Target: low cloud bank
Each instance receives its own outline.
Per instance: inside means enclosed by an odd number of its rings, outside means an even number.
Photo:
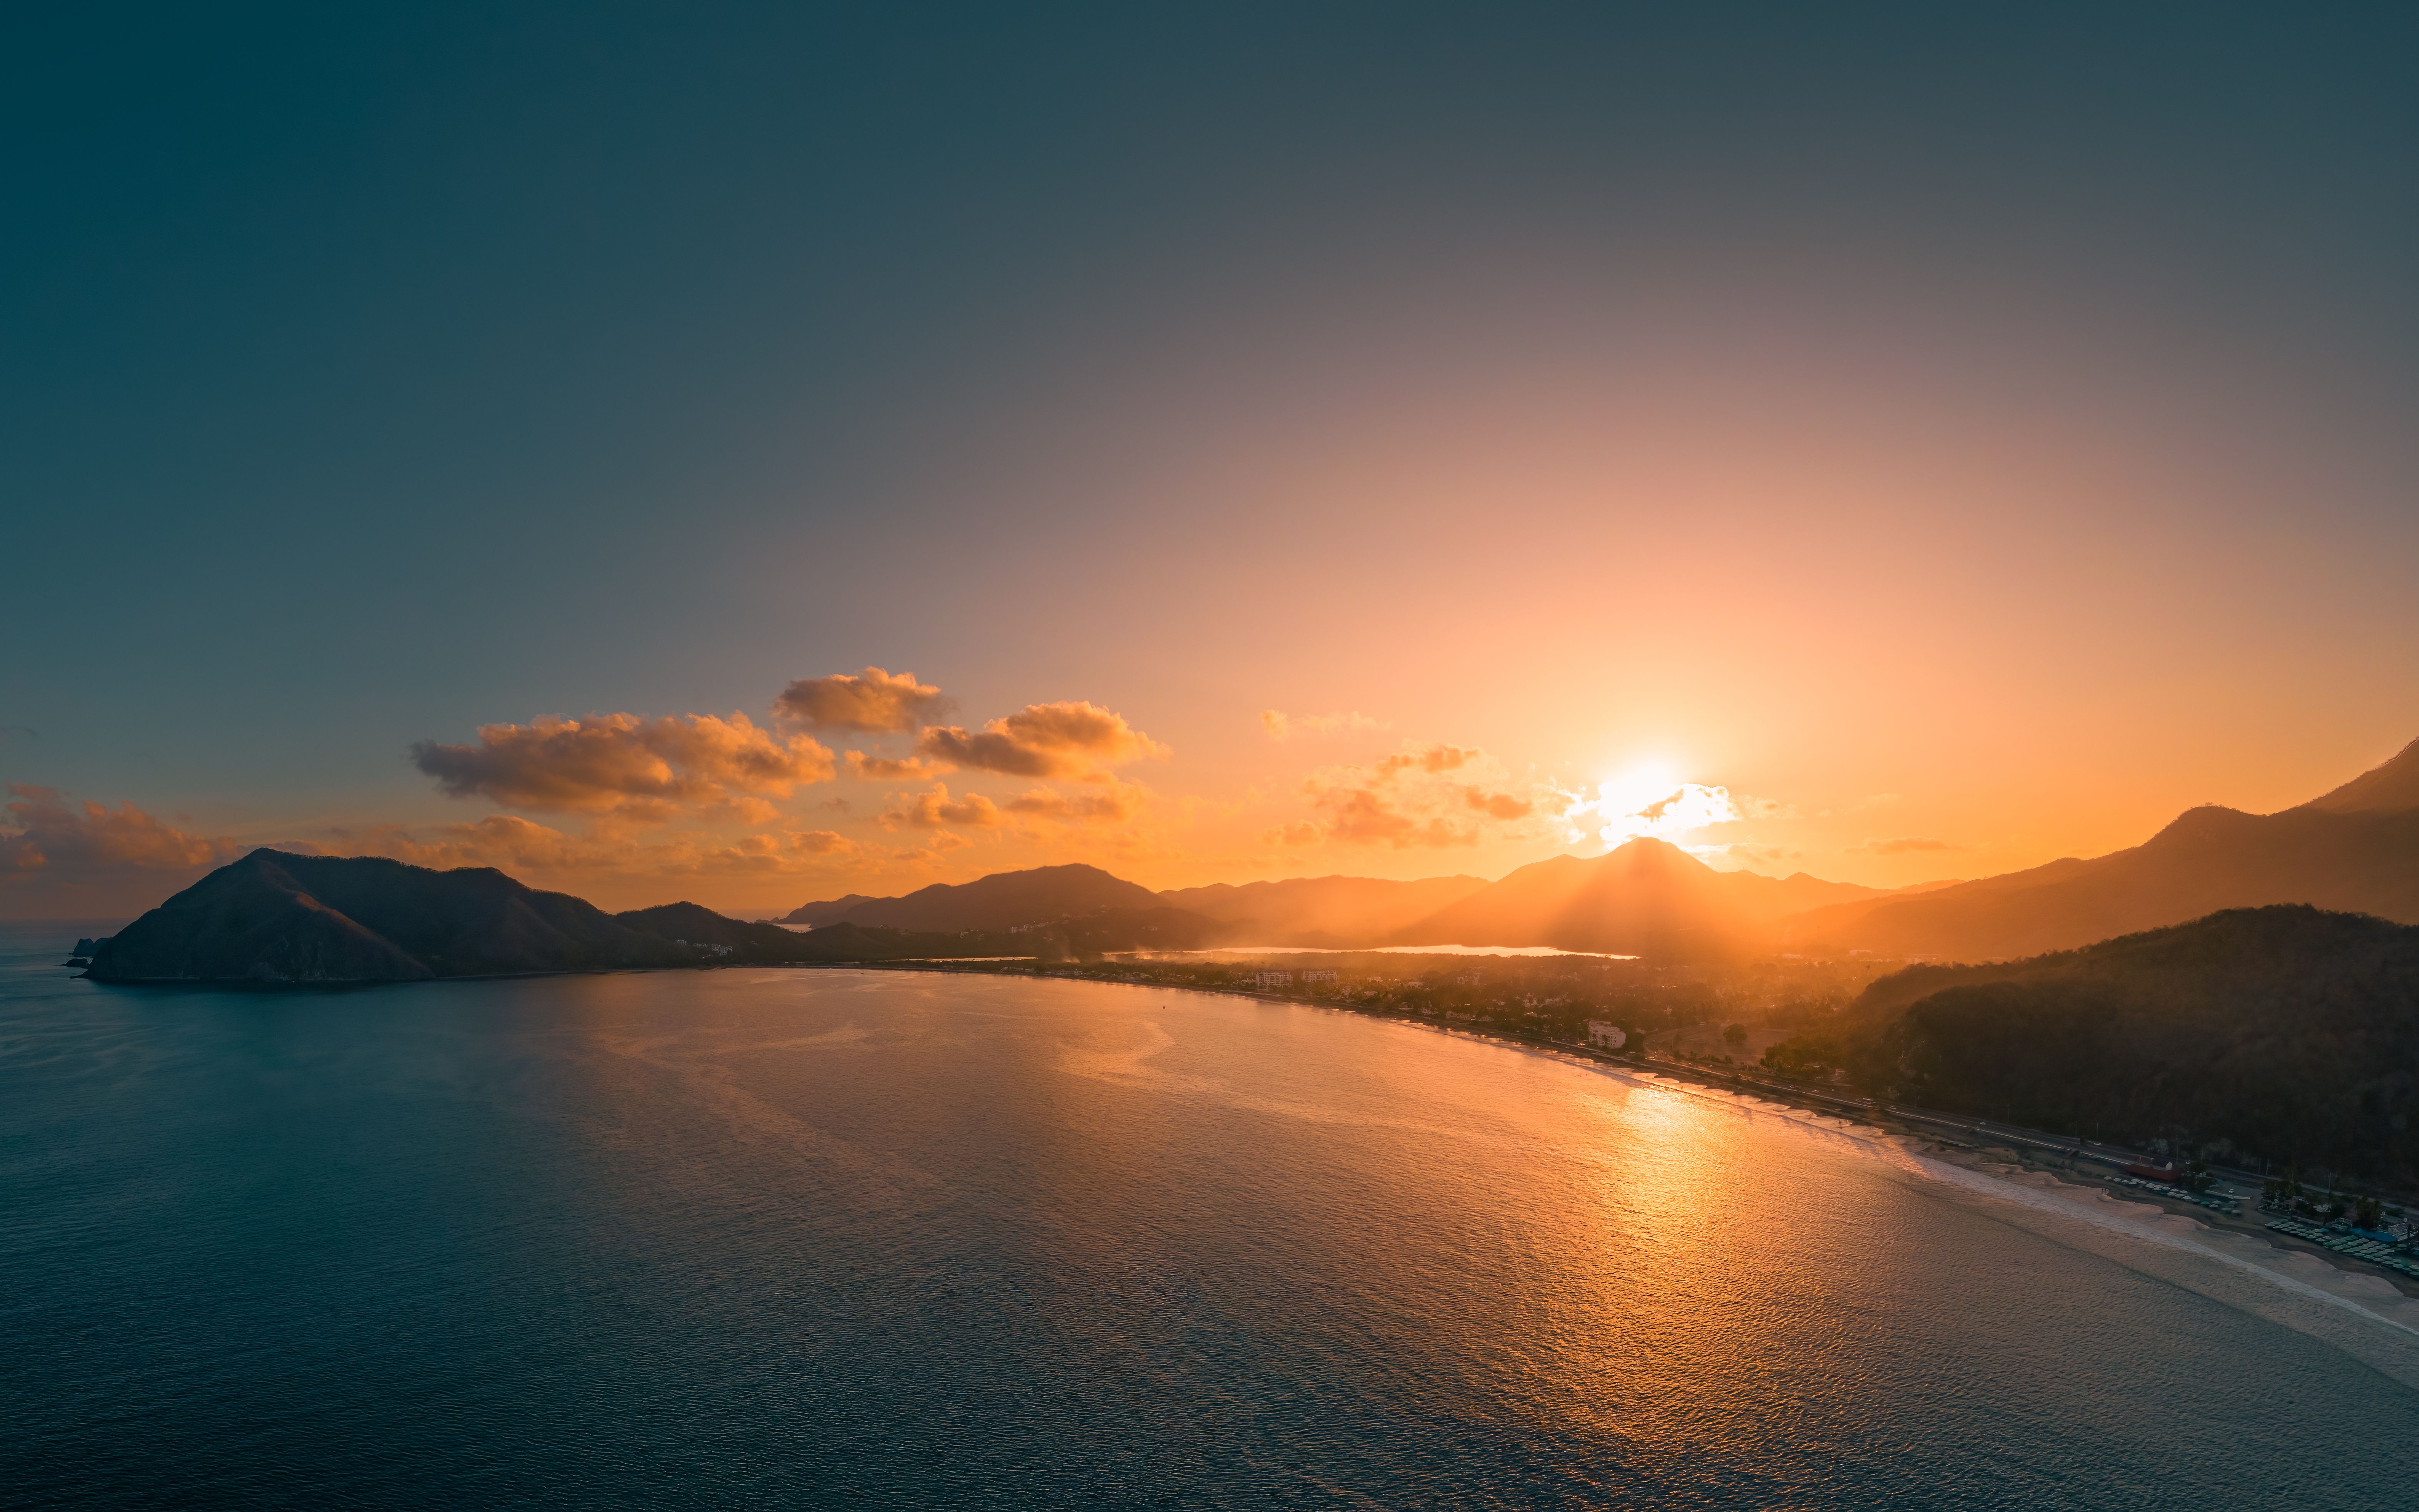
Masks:
[[[253,847],[226,837],[193,834],[125,802],[115,809],[88,800],[70,803],[57,788],[12,783],[4,811],[8,828],[0,829],[0,887],[8,890],[13,909],[39,898],[38,911],[58,917],[134,912],[152,905],[212,868],[236,858]]]

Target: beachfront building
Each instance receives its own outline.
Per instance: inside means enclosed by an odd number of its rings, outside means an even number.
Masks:
[[[1592,1046],[1610,1050],[1620,1050],[1626,1043],[1626,1032],[1611,1022],[1590,1019],[1587,1023],[1588,1041]]]
[[[1333,984],[1339,980],[1339,971],[1333,969],[1311,969],[1301,972],[1301,980],[1306,985],[1322,984]]]
[[[1271,990],[1289,987],[1293,981],[1293,973],[1288,970],[1261,969],[1249,974],[1248,980],[1254,987],[1259,990]]]

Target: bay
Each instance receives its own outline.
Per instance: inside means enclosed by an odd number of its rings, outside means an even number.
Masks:
[[[102,988],[57,969],[75,930],[10,926],[0,944],[0,1502],[23,1505],[562,1506],[2406,1507],[2419,1480],[2419,1375],[2409,1333],[2180,1243],[2158,1243],[2015,1201],[1847,1126],[1699,1095],[1419,1026],[1216,995],[1025,978],[831,970],[662,972],[311,993]]]

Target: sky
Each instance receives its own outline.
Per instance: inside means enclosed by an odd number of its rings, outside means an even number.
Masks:
[[[13,15],[0,56],[0,501],[11,570],[0,606],[0,918],[130,916],[257,843],[502,869],[618,909],[686,898],[742,915],[1078,859],[1157,887],[1297,875],[1484,875],[1654,833],[1722,866],[1895,887],[2122,848],[2200,802],[2271,812],[2332,788],[2419,735],[2419,13],[2389,7],[583,6],[67,8]]]

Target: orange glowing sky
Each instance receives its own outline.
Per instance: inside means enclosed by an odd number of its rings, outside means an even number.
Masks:
[[[54,501],[62,570],[23,575],[0,692],[0,914],[95,918],[134,911],[255,842],[487,865],[619,908],[684,897],[739,913],[1079,859],[1158,887],[1302,874],[1481,875],[1652,832],[1725,866],[1895,887],[2129,846],[2195,803],[2272,811],[2332,788],[2419,733],[2419,510],[2411,506],[2419,227],[2404,180],[2407,100],[2348,53],[2310,56],[2295,130],[2242,116],[2227,71],[2087,80],[2056,35],[1933,39],[1921,69],[1864,45],[1755,45],[1672,35],[1355,38],[1358,73],[1194,39],[1195,84],[1106,98],[1117,71],[1081,68],[1044,103],[972,46],[896,90],[683,74],[646,147],[526,123],[624,118],[608,82],[467,72],[483,54],[442,49],[268,141],[176,98],[158,104],[200,157],[153,165],[142,132],[93,173],[176,233],[139,237],[85,202],[43,201],[53,327],[27,316],[26,445],[8,466],[15,495]],[[923,689],[886,714],[841,707],[869,668]],[[1591,53],[1669,61],[1608,93]]]

